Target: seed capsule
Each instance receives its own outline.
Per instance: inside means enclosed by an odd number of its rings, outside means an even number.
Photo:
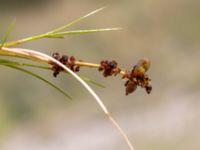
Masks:
[[[142,58],[144,59],[140,59],[137,64],[133,67],[132,74],[134,77],[139,78],[143,78],[145,74],[148,70],[150,67],[150,60],[146,58]]]
[[[61,59],[60,58],[60,54],[56,52],[52,54],[52,57],[56,59],[57,60]]]
[[[127,80],[125,84],[126,90],[126,95],[127,95],[134,92],[137,88],[137,85],[135,81],[132,81],[128,80],[128,82]]]
[[[145,87],[147,93],[150,94],[152,90],[152,86],[150,85],[149,85]]]

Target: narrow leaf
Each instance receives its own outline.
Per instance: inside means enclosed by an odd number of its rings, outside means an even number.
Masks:
[[[24,66],[36,68],[44,69],[49,70],[50,68],[51,67],[45,66],[36,65],[32,64],[19,62],[13,61],[2,59],[0,59],[0,64],[7,65],[13,65]]]
[[[15,18],[10,24],[7,29],[5,34],[2,39],[0,47],[3,47],[4,44],[7,40],[15,25],[16,22]]]
[[[52,31],[48,32],[49,33],[56,33],[64,30],[68,28],[73,25],[74,25],[79,22],[94,14],[104,9],[106,7],[101,7],[103,8],[100,8],[89,13],[71,22],[64,26],[58,28]]]
[[[31,64],[19,62],[2,59],[0,59],[0,64],[5,65],[13,65],[17,66],[15,65],[20,66],[24,66],[36,68],[48,70],[52,69],[51,68],[47,66],[42,66]],[[102,88],[105,88],[105,86],[101,84],[86,77],[78,75],[82,78],[82,79],[88,83],[95,85]],[[65,73],[69,74],[68,72]]]
[[[43,81],[54,88],[61,93],[66,97],[71,100],[72,100],[71,96],[68,95],[68,94],[58,87],[44,78],[32,72],[22,68],[18,67],[14,65],[10,65],[6,64],[3,66],[5,66],[18,70],[28,74],[37,78]]]
[[[49,34],[45,37],[50,38],[61,38],[61,39],[65,37],[62,35]]]
[[[103,32],[112,31],[120,30],[123,28],[103,28],[101,29],[93,29],[79,30],[73,30],[71,31],[59,32],[52,35],[57,36],[62,36],[69,35],[72,34],[70,35],[75,34],[86,34],[99,32]]]

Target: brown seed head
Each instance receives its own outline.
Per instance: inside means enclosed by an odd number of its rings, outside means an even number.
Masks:
[[[144,78],[145,74],[149,68],[150,67],[150,63],[149,59],[145,58],[141,59],[140,59],[137,64],[133,67],[132,74],[133,77],[140,78]]]

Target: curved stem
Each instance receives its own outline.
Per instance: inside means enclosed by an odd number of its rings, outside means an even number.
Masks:
[[[57,60],[53,58],[52,57],[37,51],[27,49],[17,48],[11,48],[1,47],[1,49],[9,53],[14,53],[15,55],[19,54],[20,56],[24,56],[26,59],[26,57],[30,59],[39,60],[47,63],[49,62],[53,62],[61,67],[69,73],[81,83],[95,99],[102,109],[105,114],[117,129],[120,133],[129,147],[130,150],[134,150],[134,149],[129,139],[126,134],[119,125],[114,119],[111,115],[102,101],[98,96],[87,83],[83,80],[75,73],[70,69],[63,64]]]

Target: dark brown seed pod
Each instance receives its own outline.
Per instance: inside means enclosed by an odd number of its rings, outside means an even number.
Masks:
[[[71,56],[69,59],[71,63],[74,63],[76,60],[74,56]]]
[[[109,68],[113,69],[117,67],[117,63],[114,59],[113,61],[108,61],[107,63],[109,67]]]
[[[61,56],[60,55],[60,54],[56,52],[52,54],[52,57],[56,59],[57,60],[59,60]]]
[[[59,60],[60,62],[66,65],[68,63],[68,59],[69,59],[67,55],[63,55]]]
[[[148,86],[145,86],[146,91],[149,95],[150,94],[152,90],[152,86],[151,85],[146,85]]]
[[[134,92],[137,88],[137,83],[135,81],[127,80],[125,84],[126,90],[126,95],[127,95]]]
[[[77,72],[80,70],[80,66],[76,65],[75,62],[76,60],[74,56],[69,57],[66,55],[62,55],[62,57],[59,53],[55,52],[57,53],[53,53],[52,56],[54,58],[66,66],[72,70],[72,71]],[[50,63],[52,66],[52,70],[54,71],[53,76],[56,77],[62,70],[63,72],[63,68],[58,65],[54,63],[50,62]]]
[[[99,71],[103,71],[104,78],[105,77],[119,74],[121,70],[116,66],[118,65],[117,62],[114,60],[110,61],[106,60],[104,60],[100,62]]]

